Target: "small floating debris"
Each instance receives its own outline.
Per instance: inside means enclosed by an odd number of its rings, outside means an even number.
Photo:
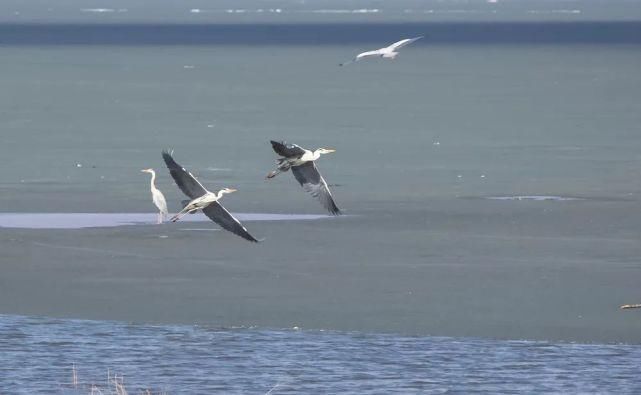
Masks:
[[[76,167],[78,168],[82,168],[84,166],[80,163],[76,163]]]
[[[630,309],[641,308],[641,304],[628,304],[620,306],[620,309]]]

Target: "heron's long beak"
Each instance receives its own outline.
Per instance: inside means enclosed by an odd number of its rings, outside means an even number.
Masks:
[[[142,169],[141,172],[148,172],[151,170],[149,169]]]
[[[336,150],[334,149],[325,149],[330,153],[336,152]]]
[[[236,192],[237,190],[238,189],[229,188],[227,189],[231,192]]]

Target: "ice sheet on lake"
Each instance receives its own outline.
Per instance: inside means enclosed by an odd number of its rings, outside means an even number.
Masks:
[[[56,229],[73,229],[107,227],[114,227],[128,225],[145,225],[156,224],[157,213],[0,213],[0,228]],[[324,215],[295,214],[259,213],[233,213],[241,221],[266,221],[297,220],[313,220],[327,218],[332,216]],[[180,222],[201,222],[210,221],[207,217],[199,213],[183,217]]]
[[[523,200],[544,201],[572,201],[583,200],[585,199],[574,197],[555,196],[541,195],[525,195],[523,196],[494,196],[488,197],[485,199],[494,200]]]

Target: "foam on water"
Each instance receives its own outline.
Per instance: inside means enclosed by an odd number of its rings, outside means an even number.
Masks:
[[[50,229],[73,229],[107,227],[113,227],[129,225],[143,225],[156,224],[157,214],[153,213],[0,213],[0,227],[9,228]],[[325,215],[293,214],[261,213],[234,213],[235,217],[242,221],[316,220],[316,219],[331,218],[331,216]],[[181,222],[205,222],[210,220],[202,213],[182,217]]]

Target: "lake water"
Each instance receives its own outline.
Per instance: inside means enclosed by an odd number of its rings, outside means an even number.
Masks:
[[[130,393],[138,393],[148,388],[154,392],[185,393],[268,394],[333,393],[349,394],[412,393],[440,394],[450,393],[635,393],[641,390],[638,369],[641,347],[625,345],[595,345],[522,341],[496,341],[473,338],[409,337],[368,333],[284,329],[276,330],[249,328],[224,329],[204,326],[152,326],[100,321],[69,320],[1,315],[0,320],[0,387],[4,393],[57,393],[74,394],[89,393],[92,385],[106,393],[110,388],[106,375],[123,376],[125,386]],[[72,385],[74,367],[78,384]]]
[[[0,392],[59,392],[74,362],[83,380],[100,381],[107,369],[120,371],[136,383],[175,392],[266,392],[281,382],[275,392],[442,392],[488,391],[636,392],[633,359],[641,343],[641,322],[637,310],[619,310],[620,305],[641,302],[641,132],[641,14],[634,2],[518,2],[504,1],[363,3],[348,7],[339,2],[222,2],[213,7],[209,1],[162,2],[154,9],[122,0],[96,6],[73,0],[45,7],[41,3],[9,0],[0,5],[0,158],[0,306],[3,346],[14,359],[1,361]],[[210,189],[237,188],[222,201],[262,243],[253,245],[197,215],[179,223],[156,225],[145,168],[153,167],[173,213],[184,199],[166,172],[159,152],[167,148]],[[345,216],[331,217],[287,174],[265,181],[275,162],[269,139],[283,139],[308,148],[336,148],[317,162]],[[337,66],[360,52],[421,34],[426,37],[403,50],[395,61],[376,60]]]

